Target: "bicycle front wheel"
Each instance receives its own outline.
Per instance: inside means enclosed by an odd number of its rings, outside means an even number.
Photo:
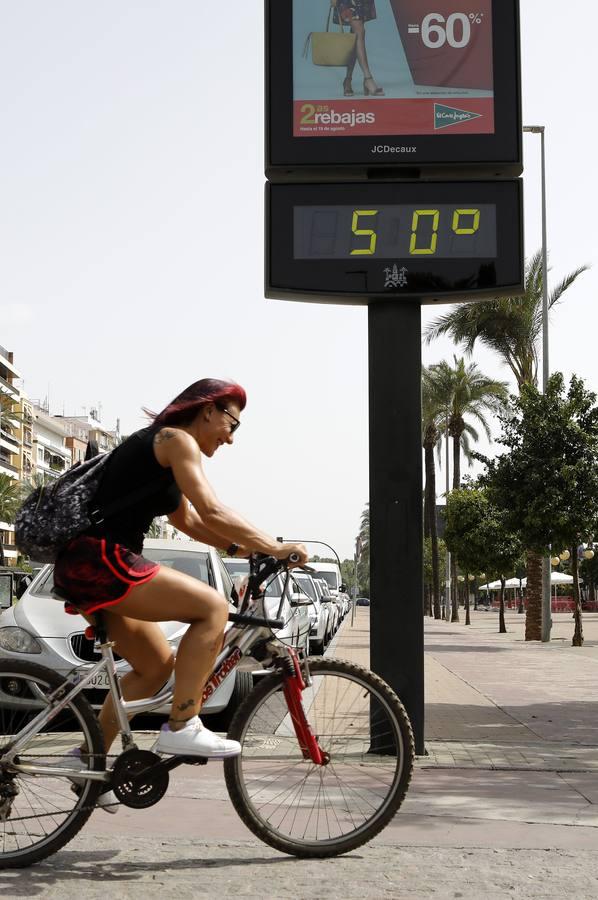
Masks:
[[[231,800],[242,820],[261,840],[278,849],[300,857],[325,857],[343,854],[369,841],[390,822],[404,799],[411,777],[414,759],[414,741],[409,719],[398,697],[384,681],[369,670],[342,660],[318,658],[309,660],[312,683],[303,693],[303,706],[312,729],[330,760],[323,767],[303,758],[284,697],[282,673],[267,676],[237,710],[228,736],[242,743],[242,754],[224,762],[225,779]]]
[[[36,734],[32,735],[15,760],[15,767],[2,758],[21,730],[42,710],[51,711],[51,695],[58,688],[70,689],[70,683],[49,669],[26,660],[0,661],[0,689],[2,693],[0,704],[0,869],[25,867],[37,862],[60,849],[80,830],[90,816],[102,786],[100,782],[75,778],[78,774],[105,769],[103,739],[93,710],[81,692],[68,702],[63,710],[44,724]],[[74,778],[46,775],[43,768],[72,768]],[[88,752],[84,762],[73,757],[72,751],[84,745]],[[18,771],[18,765],[36,767],[36,774]]]

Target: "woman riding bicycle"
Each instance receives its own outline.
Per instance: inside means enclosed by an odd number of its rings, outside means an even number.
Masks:
[[[155,490],[69,543],[56,560],[54,578],[57,589],[68,598],[67,610],[89,614],[102,609],[110,640],[115,642],[117,652],[129,662],[133,670],[120,680],[124,699],[131,700],[152,696],[169,678],[174,666],[175,684],[171,716],[161,731],[155,752],[177,755],[222,758],[238,755],[241,749],[239,742],[224,739],[205,728],[198,717],[204,686],[221,648],[228,615],[227,600],[212,588],[190,576],[143,558],[143,540],[155,516],[167,515],[173,526],[190,537],[225,550],[228,555],[247,555],[255,550],[284,560],[296,552],[302,564],[309,558],[303,544],[280,543],[219,502],[202,469],[202,454],[210,458],[222,445],[231,444],[246,402],[245,390],[236,383],[205,378],[184,389],[147,427],[136,432],[114,450],[94,501],[100,510],[119,497],[155,483]],[[180,642],[175,659],[167,639],[155,623],[172,619],[190,624]],[[119,731],[110,697],[98,716],[107,752]]]

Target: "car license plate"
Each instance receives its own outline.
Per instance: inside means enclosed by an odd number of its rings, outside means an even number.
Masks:
[[[96,688],[109,689],[109,683],[108,676],[106,672],[101,671],[95,674],[87,684],[86,687],[92,689]]]

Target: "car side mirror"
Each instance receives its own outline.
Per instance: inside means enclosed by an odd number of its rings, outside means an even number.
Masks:
[[[342,584],[339,587],[339,592],[343,593],[347,593],[347,587],[344,583],[340,583]]]
[[[297,592],[293,592],[291,596],[290,601],[290,605],[294,608],[303,606],[307,606],[311,604],[311,600],[303,594]]]

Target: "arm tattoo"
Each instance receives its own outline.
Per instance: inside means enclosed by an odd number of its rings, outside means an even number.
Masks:
[[[161,443],[169,440],[175,437],[175,433],[173,431],[166,429],[162,429],[156,436],[154,440],[157,445]]]
[[[192,698],[188,700],[177,706],[177,710],[181,711],[182,712],[195,705],[196,701]]]

